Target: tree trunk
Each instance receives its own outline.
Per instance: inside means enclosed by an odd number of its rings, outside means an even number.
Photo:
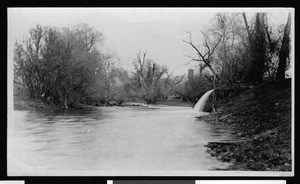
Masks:
[[[251,48],[252,59],[251,63],[250,74],[249,82],[256,84],[263,82],[264,68],[266,60],[266,52],[265,37],[266,39],[265,30],[265,13],[257,13],[256,17],[255,30],[255,34],[253,37],[253,45],[250,44]]]
[[[201,63],[199,61],[199,75],[200,79],[202,76],[202,72],[204,68],[203,67]]]
[[[248,23],[246,17],[245,13],[242,14],[244,21],[245,25],[248,36],[249,47],[250,46],[251,48],[252,41],[252,37]]]
[[[285,27],[283,39],[281,49],[279,55],[279,63],[277,71],[276,78],[277,80],[284,79],[285,77],[285,72],[287,60],[288,56],[289,58],[290,48],[290,37],[291,21],[291,14],[289,13],[287,22]]]
[[[68,109],[68,104],[67,99],[67,95],[65,95],[64,104],[67,111]]]
[[[214,106],[216,98],[215,100],[215,96],[216,84],[216,74],[214,74],[214,78],[213,85],[214,86],[213,89],[214,90],[212,96],[213,94],[212,99],[212,107],[214,113],[215,111],[215,106]]]

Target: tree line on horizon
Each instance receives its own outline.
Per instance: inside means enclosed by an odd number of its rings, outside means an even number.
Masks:
[[[106,53],[101,50],[101,47],[104,43],[104,35],[98,31],[86,24],[79,24],[72,28],[65,27],[61,28],[37,25],[29,31],[29,37],[21,41],[16,41],[14,47],[14,83],[22,87],[30,98],[44,101],[56,105],[63,105],[67,110],[69,107],[76,108],[81,103],[100,105],[106,104],[110,101],[115,101],[120,104],[124,101],[132,101],[143,100],[147,103],[155,103],[159,100],[165,99],[169,94],[174,85],[184,77],[173,77],[166,67],[161,66],[152,60],[146,57],[146,51],[137,53],[137,58],[132,63],[135,69],[132,73],[121,68],[116,65],[118,59],[116,55],[112,53]]]
[[[103,34],[86,24],[80,24],[72,28],[65,27],[61,28],[37,25],[29,31],[29,37],[21,41],[16,41],[14,47],[14,82],[22,86],[30,98],[42,100],[58,105],[62,105],[66,108],[75,107],[80,103],[92,103],[96,101],[104,104],[111,100],[120,102],[142,100],[148,103],[154,103],[166,100],[168,96],[176,94],[186,98],[192,102],[199,98],[205,91],[219,87],[230,88],[242,82],[254,84],[259,84],[265,81],[285,79],[286,71],[290,65],[290,44],[291,16],[289,12],[287,23],[276,28],[269,25],[267,13],[257,13],[249,21],[244,13],[217,13],[214,18],[211,25],[202,31],[203,35],[202,47],[195,44],[192,39],[192,33],[188,32],[188,40],[184,40],[196,53],[192,56],[188,56],[191,62],[197,62],[199,67],[199,74],[195,76],[193,81],[184,81],[184,76],[175,76],[166,67],[161,66],[151,59],[147,58],[147,51],[139,51],[132,63],[134,71],[130,72],[116,66],[117,58],[115,54],[102,52],[101,47],[105,40]]]

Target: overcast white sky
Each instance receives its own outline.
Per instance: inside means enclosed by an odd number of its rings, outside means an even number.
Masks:
[[[136,57],[136,53],[140,50],[148,50],[147,56],[156,62],[167,67],[171,70],[175,70],[175,74],[182,74],[187,73],[187,68],[194,68],[193,64],[186,66],[184,65],[190,60],[184,55],[192,53],[192,49],[187,45],[183,43],[183,39],[187,38],[187,31],[192,32],[194,42],[201,42],[200,32],[205,26],[209,26],[214,15],[219,12],[247,11],[250,19],[251,12],[258,11],[262,11],[262,9],[244,9],[240,8],[236,9],[180,8],[89,8],[10,8],[8,11],[8,55],[12,56],[12,43],[17,40],[22,40],[28,35],[29,29],[33,28],[37,23],[43,26],[72,27],[80,23],[86,23],[103,33],[105,37],[104,47],[102,49],[115,52],[119,56],[120,60],[118,64],[126,69],[132,69],[132,60]],[[281,24],[286,22],[288,13],[288,9],[268,9],[271,23]]]

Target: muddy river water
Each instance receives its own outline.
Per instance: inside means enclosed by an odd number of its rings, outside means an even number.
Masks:
[[[215,158],[211,157],[204,145],[209,141],[216,141],[226,139],[229,131],[221,127],[197,120],[194,116],[199,116],[202,112],[194,113],[190,107],[185,107],[156,105],[156,106],[97,107],[87,110],[45,113],[30,111],[13,111],[11,120],[8,124],[8,173],[12,175],[41,175],[50,174],[56,171],[74,173],[78,172],[99,171],[90,175],[101,175],[101,170],[104,173],[116,171],[168,171],[177,170],[182,171],[197,170],[202,171],[225,167],[229,165],[219,161]]]

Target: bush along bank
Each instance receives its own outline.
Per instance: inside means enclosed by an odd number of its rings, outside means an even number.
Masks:
[[[68,109],[62,104],[58,104],[50,103],[44,100],[34,99],[32,99],[28,97],[15,95],[14,98],[14,110],[24,110],[43,111],[50,111],[48,112],[55,111],[61,111],[79,109],[86,109],[91,108],[94,106],[120,106],[124,102],[120,101],[109,100],[103,102],[98,100],[90,101],[85,101],[84,103],[80,103],[68,104]]]
[[[32,99],[28,97],[22,97],[14,96],[14,110],[18,110],[20,111],[24,110],[39,111],[51,112],[52,111],[58,111],[65,110],[65,107],[61,105],[57,105],[51,104],[46,103],[40,100],[34,99]]]
[[[208,122],[213,123],[221,123],[229,126],[232,130],[236,140],[232,141],[216,142],[210,142],[205,146],[209,148],[209,153],[213,156],[223,161],[233,163],[226,170],[242,170],[265,171],[292,171],[291,144],[291,79],[267,82],[242,92],[236,96],[218,100],[216,111],[207,116],[198,117]]]

